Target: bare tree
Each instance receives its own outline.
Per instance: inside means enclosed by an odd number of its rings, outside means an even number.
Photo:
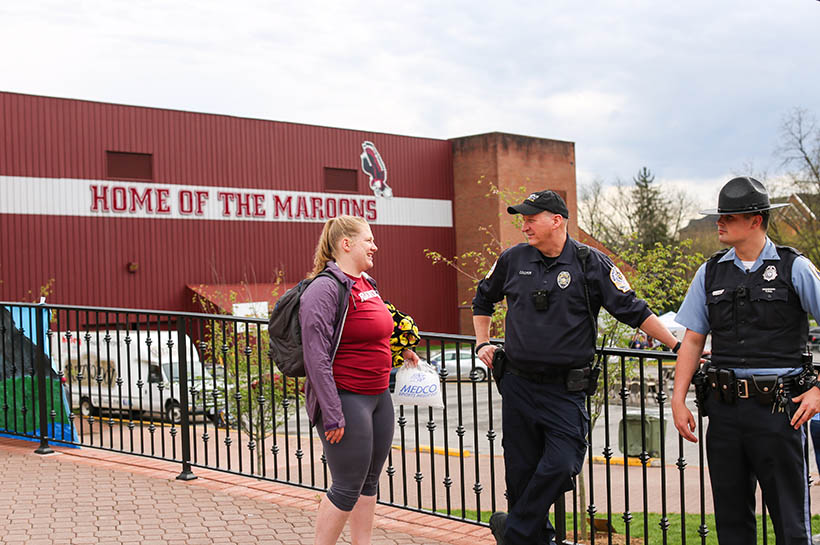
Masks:
[[[770,226],[770,235],[778,242],[796,246],[815,264],[820,263],[820,184],[820,128],[814,115],[803,109],[795,108],[784,118],[777,152],[781,159],[791,186],[792,193],[790,200],[793,206],[778,214]]]
[[[578,217],[579,223],[586,232],[594,238],[598,240],[603,240],[605,231],[608,211],[608,205],[606,197],[604,195],[604,184],[603,180],[599,178],[595,178],[591,183],[582,185],[579,189]]]
[[[820,195],[820,129],[817,125],[816,117],[805,109],[796,108],[785,118],[781,131],[781,139],[778,151],[782,158],[784,166],[790,169],[789,174],[797,186]]]
[[[580,188],[579,219],[583,227],[591,236],[617,252],[640,245],[648,248],[657,243],[667,245],[672,243],[678,232],[695,208],[693,199],[682,190],[665,190],[655,184],[655,176],[648,168],[642,167],[629,185],[618,179],[613,187],[606,188],[602,180],[598,179]]]

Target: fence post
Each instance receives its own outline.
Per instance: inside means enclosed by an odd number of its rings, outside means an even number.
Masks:
[[[566,493],[562,493],[556,501],[554,505],[554,527],[556,534],[555,539],[557,543],[565,543],[566,539],[566,508],[565,503],[566,497]]]
[[[47,363],[47,359],[45,355],[45,337],[43,331],[44,324],[43,313],[46,310],[45,303],[42,299],[40,303],[36,308],[37,312],[35,321],[37,330],[36,337],[37,346],[35,367],[37,375],[39,413],[40,445],[34,452],[41,455],[50,454],[54,452],[49,446],[47,437],[48,421],[47,415],[46,374],[50,367]]]
[[[188,376],[186,346],[185,340],[186,336],[186,319],[180,316],[177,320],[177,328],[178,338],[177,345],[178,349],[179,377],[179,391],[181,415],[182,471],[176,478],[180,480],[192,480],[198,477],[193,474],[190,461],[191,456],[189,402],[188,397]]]

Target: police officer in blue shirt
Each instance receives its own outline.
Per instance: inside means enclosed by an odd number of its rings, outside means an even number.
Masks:
[[[677,341],[642,300],[638,299],[622,273],[607,256],[570,238],[567,233],[568,208],[562,198],[552,190],[530,194],[521,204],[507,208],[509,214],[523,214],[522,230],[528,241],[505,250],[485,278],[479,283],[473,303],[473,318],[479,359],[491,368],[496,347],[489,343],[490,325],[495,304],[507,297],[505,350],[506,370],[499,387],[503,397],[503,441],[509,514],[494,513],[489,523],[497,542],[509,545],[543,545],[554,542],[555,532],[547,516],[550,507],[562,493],[572,489],[574,476],[580,471],[585,453],[589,418],[585,406],[587,379],[595,351],[597,315],[602,306],[618,319],[634,327],[639,327],[668,346],[675,346]]]
[[[695,372],[700,411],[709,416],[706,443],[718,538],[721,545],[746,545],[756,543],[755,482],[759,482],[774,528],[778,545],[811,544],[807,463],[804,457],[805,435],[803,426],[820,408],[820,396],[809,352],[805,357],[808,338],[807,312],[820,317],[820,274],[813,264],[793,248],[777,246],[766,236],[770,210],[784,205],[771,205],[765,186],[751,177],[732,178],[721,190],[717,209],[701,212],[705,214],[717,214],[718,239],[732,248],[718,252],[699,268],[675,320],[687,328],[677,361],[672,406],[675,426],[683,437],[695,443],[695,420],[684,401]],[[697,369],[707,336],[711,332],[711,362],[705,366],[705,374]]]

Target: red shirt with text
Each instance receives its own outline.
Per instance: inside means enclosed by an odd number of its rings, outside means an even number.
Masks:
[[[388,387],[391,364],[390,336],[394,326],[391,314],[376,290],[364,277],[356,278],[348,275],[355,283],[352,289],[351,298],[339,346],[333,364],[333,375],[338,388],[360,394],[375,395],[382,393]]]

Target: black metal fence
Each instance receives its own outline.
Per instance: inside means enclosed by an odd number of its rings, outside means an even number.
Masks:
[[[268,356],[266,320],[216,315],[11,303],[0,303],[0,426],[4,433],[40,440],[39,453],[50,452],[49,444],[98,448],[181,463],[180,479],[194,479],[197,467],[235,473],[321,490],[329,487],[329,475],[318,434],[305,416],[300,381],[282,376]],[[596,426],[590,426],[588,462],[573,491],[554,507],[555,526],[564,542],[612,543],[614,531],[624,535],[627,543],[705,543],[711,530],[706,518],[711,509],[702,438],[702,420],[698,417],[699,444],[686,444],[674,431],[667,402],[671,391],[674,353],[605,348],[601,386],[587,406]],[[501,433],[501,399],[484,365],[474,357],[474,337],[425,333],[418,354],[439,366],[444,409],[397,406],[394,443],[380,485],[379,502],[481,525],[492,511],[506,509]],[[686,512],[700,515],[697,528],[686,527]]]

